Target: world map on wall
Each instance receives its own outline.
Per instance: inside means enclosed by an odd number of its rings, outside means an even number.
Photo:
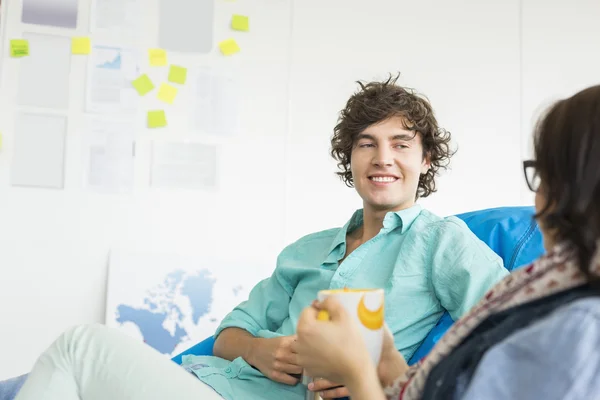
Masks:
[[[199,255],[114,250],[110,254],[105,321],[107,326],[116,328],[135,339],[145,343],[166,356],[173,357],[213,335],[224,317],[249,296],[249,291],[261,278],[260,269],[251,263],[226,260]]]
[[[190,332],[190,322],[195,327],[199,324],[201,319],[211,311],[215,281],[208,270],[190,274],[182,270],[177,270],[168,274],[160,284],[148,290],[143,301],[143,306],[134,306],[126,304],[119,304],[116,309],[115,321],[120,324],[133,323],[139,330],[145,343],[164,354],[172,355],[178,345],[189,338]],[[183,303],[189,307],[182,307]]]

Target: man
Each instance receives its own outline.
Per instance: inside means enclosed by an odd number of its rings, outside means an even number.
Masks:
[[[363,201],[363,209],[356,212],[344,227],[311,234],[290,245],[280,253],[274,275],[255,286],[247,300],[234,309],[222,322],[215,335],[214,357],[190,357],[183,360],[188,369],[227,399],[301,399],[306,389],[297,383],[302,370],[290,348],[299,314],[314,299],[319,290],[349,287],[384,287],[386,292],[386,321],[394,334],[396,346],[408,360],[446,309],[456,320],[472,307],[491,286],[508,273],[503,267],[501,259],[475,237],[463,222],[454,217],[442,219],[414,204],[419,197],[426,197],[435,191],[435,179],[439,170],[446,166],[452,154],[449,147],[450,133],[439,127],[430,104],[425,99],[396,84],[397,77],[385,81],[360,84],[360,90],[349,99],[334,130],[331,153],[341,170],[338,174],[347,185],[356,189]]]
[[[302,368],[291,349],[299,313],[314,300],[319,290],[349,287],[382,287],[386,294],[386,321],[394,335],[395,346],[408,361],[446,309],[455,320],[470,309],[490,287],[508,273],[502,266],[502,261],[456,217],[440,218],[421,208],[415,201],[434,193],[437,173],[446,166],[452,154],[449,147],[450,133],[439,127],[430,104],[424,98],[396,84],[396,78],[360,85],[360,90],[350,98],[341,113],[331,141],[331,154],[338,161],[339,175],[346,185],[354,187],[363,200],[363,208],[355,213],[345,226],[308,235],[285,248],[278,257],[275,272],[252,290],[248,300],[236,307],[222,322],[215,335],[214,357],[186,356],[182,365],[226,399],[303,399],[306,388],[298,383]],[[323,394],[344,394],[343,388]]]

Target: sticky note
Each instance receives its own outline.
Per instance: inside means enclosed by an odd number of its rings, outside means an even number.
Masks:
[[[149,77],[145,74],[144,74],[142,75],[132,82],[132,84],[139,94],[141,96],[143,96],[155,88],[152,82]]]
[[[150,49],[149,52],[149,57],[150,65],[153,66],[166,66],[167,64],[167,54],[165,50],[161,49]]]
[[[10,53],[11,57],[21,57],[28,56],[29,54],[29,45],[28,40],[22,39],[12,39],[10,42]]]
[[[171,82],[181,84],[185,84],[187,76],[187,70],[186,68],[174,65],[171,65],[169,72],[168,79]]]
[[[178,90],[177,88],[168,84],[165,83],[161,84],[161,85],[157,96],[160,100],[170,104],[172,104],[177,94]]]
[[[240,15],[235,15],[235,13],[232,17],[231,23],[231,27],[233,30],[242,31],[249,31],[249,18],[248,16]]]
[[[148,128],[154,128],[165,127],[167,126],[167,122],[165,112],[162,110],[155,110],[153,111],[148,111],[147,118],[147,122]]]
[[[240,48],[237,43],[234,39],[226,39],[228,40],[221,41],[219,44],[220,51],[221,51],[223,55],[228,56],[232,55],[240,51]]]
[[[89,37],[72,37],[71,50],[72,54],[79,55],[86,55],[90,54],[91,50],[91,42]]]

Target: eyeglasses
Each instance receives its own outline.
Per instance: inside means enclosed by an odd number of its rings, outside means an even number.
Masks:
[[[527,160],[523,162],[523,168],[525,176],[526,182],[530,190],[534,192],[537,192],[539,188],[541,180],[538,172],[536,166],[536,162],[533,160]]]

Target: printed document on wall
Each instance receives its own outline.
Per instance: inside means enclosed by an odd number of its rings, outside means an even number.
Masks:
[[[95,191],[104,192],[129,192],[133,188],[134,180],[134,158],[135,126],[132,120],[105,119],[89,115],[85,124],[85,161],[86,165],[85,172],[85,179],[86,187]]]
[[[11,171],[11,185],[19,186],[62,189],[64,185],[65,141],[66,140],[67,118],[62,116],[27,113],[18,113],[15,128],[15,140]]]
[[[29,42],[29,55],[20,59],[19,85],[17,99],[19,105],[58,109],[67,109],[69,102],[69,94],[71,55],[71,39],[63,36],[49,35],[25,32],[22,37]]]
[[[215,189],[217,185],[217,148],[213,145],[200,143],[182,142],[162,142],[154,141],[152,149],[152,163],[150,183],[153,188],[184,189]]]
[[[220,136],[229,136],[238,134],[239,118],[239,84],[232,76],[219,72],[218,74],[214,69],[208,68],[203,68],[197,71],[194,93],[195,97],[195,106],[190,108],[192,125],[193,130],[208,134]]]
[[[88,63],[88,71],[86,97],[86,111],[94,113],[119,114],[133,114],[137,109],[139,98],[131,82],[140,74],[139,55],[137,51],[118,47],[94,46],[92,50],[91,58]]]
[[[91,17],[90,16],[91,26],[91,31],[95,33],[110,33],[116,35],[126,35],[129,37],[134,36],[141,31],[141,20],[145,13],[146,8],[142,7],[142,0],[92,0]]]

